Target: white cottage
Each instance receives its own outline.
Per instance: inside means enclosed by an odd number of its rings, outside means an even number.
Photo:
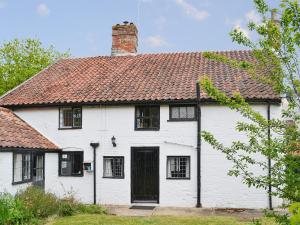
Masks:
[[[112,56],[106,56],[66,59],[60,60],[0,98],[0,105],[10,109],[17,115],[55,144],[61,151],[43,151],[43,188],[60,196],[71,193],[78,199],[87,203],[128,205],[133,204],[149,204],[163,206],[196,207],[265,208],[269,206],[269,197],[266,191],[249,188],[238,179],[228,176],[227,172],[231,164],[221,153],[213,150],[211,146],[202,141],[198,134],[202,130],[210,131],[226,145],[237,139],[246,140],[246,137],[235,131],[236,122],[244,119],[237,113],[216,103],[196,87],[199,77],[206,75],[210,77],[218,88],[228,94],[238,91],[251,103],[253,108],[268,117],[279,117],[281,110],[281,98],[273,92],[271,87],[250,78],[246,72],[219,62],[206,59],[201,52],[149,54],[137,54],[137,30],[134,24],[113,25],[112,42]],[[17,166],[15,161],[2,153],[4,148],[0,149],[0,179],[7,182],[5,190],[12,192],[23,187],[23,183],[31,183],[34,177],[30,173],[28,179],[22,179],[22,185],[14,182],[15,177],[11,176],[11,171]],[[242,61],[253,61],[252,51],[225,51],[217,53]],[[11,149],[13,155],[25,150],[20,148]],[[23,170],[29,166],[23,163]],[[30,162],[31,169],[35,163]]]

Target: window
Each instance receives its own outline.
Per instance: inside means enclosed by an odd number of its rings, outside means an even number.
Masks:
[[[106,178],[124,178],[124,157],[104,157],[103,160],[104,169],[103,172],[103,177]]]
[[[18,183],[29,182],[31,181],[32,173],[31,175],[32,160],[31,153],[14,153],[13,156],[13,183]]]
[[[159,130],[160,124],[160,110],[159,106],[138,106],[136,107],[135,128],[137,130]]]
[[[167,178],[170,179],[189,179],[190,177],[190,157],[188,156],[168,156],[167,159]]]
[[[59,175],[62,176],[83,176],[83,152],[79,151],[75,152],[63,152],[59,154]]]
[[[59,109],[59,128],[61,129],[80,128],[82,127],[82,109],[79,107],[64,107]]]
[[[181,121],[196,120],[196,107],[194,106],[170,106],[170,121]]]

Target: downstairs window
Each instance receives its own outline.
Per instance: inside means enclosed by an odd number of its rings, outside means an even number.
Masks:
[[[105,156],[103,159],[103,167],[104,165],[103,176],[105,178],[124,178],[124,157],[109,157]]]
[[[31,171],[31,167],[32,161],[31,153],[13,153],[13,183],[21,183],[30,182],[32,177]]]
[[[167,159],[167,178],[170,179],[189,179],[190,177],[190,156],[168,156]]]
[[[59,154],[59,175],[62,176],[83,176],[83,152],[81,151],[77,151],[73,152],[63,152]]]

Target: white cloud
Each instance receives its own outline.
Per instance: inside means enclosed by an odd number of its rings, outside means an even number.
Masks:
[[[43,3],[42,3],[38,5],[37,8],[37,13],[41,16],[45,17],[49,15],[50,11],[47,5]]]
[[[1,9],[5,8],[7,4],[6,1],[2,0],[0,0],[0,9]]]
[[[255,23],[260,23],[261,21],[261,17],[257,14],[255,10],[250,10],[252,11],[247,12],[245,16],[247,20]]]
[[[159,35],[154,35],[156,36],[151,36],[147,37],[145,41],[146,41],[147,44],[151,47],[155,48],[162,47],[167,45],[167,43],[164,38],[163,38]]]
[[[175,0],[176,4],[178,5],[184,10],[185,14],[197,20],[198,21],[202,21],[208,17],[209,15],[209,13],[207,11],[198,9],[196,7],[189,3],[184,0]]]

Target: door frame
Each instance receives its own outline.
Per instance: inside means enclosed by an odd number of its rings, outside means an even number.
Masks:
[[[148,150],[152,150],[157,152],[157,164],[158,168],[157,181],[158,195],[157,202],[153,204],[159,204],[160,202],[160,153],[160,147],[158,146],[144,146],[138,147],[134,146],[136,147],[131,147],[131,158],[130,162],[131,166],[130,175],[131,182],[130,180],[131,192],[131,203],[136,203],[138,202],[134,202],[133,195],[133,159],[134,159],[133,152],[137,150],[143,149]],[[147,201],[146,201],[142,203],[147,203]],[[148,202],[151,203],[153,202]]]

